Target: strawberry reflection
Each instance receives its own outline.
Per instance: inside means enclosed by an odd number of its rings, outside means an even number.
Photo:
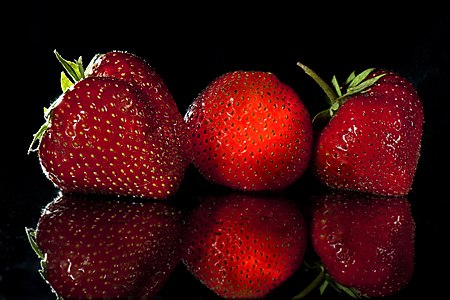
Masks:
[[[414,267],[414,254],[415,224],[408,199],[404,197],[384,197],[355,192],[333,192],[313,197],[308,217],[308,222],[312,247],[320,262],[311,266],[323,270],[319,277],[323,280],[314,284],[322,284],[322,288],[331,285],[341,292],[345,292],[353,296],[382,297],[392,295],[405,288],[411,279]]]
[[[152,297],[156,295],[168,278],[174,268],[180,261],[181,243],[184,227],[181,212],[173,206],[167,203],[125,201],[124,199],[68,195],[61,194],[46,206],[38,222],[36,231],[28,229],[32,244],[42,259],[42,274],[56,294],[65,299],[86,299],[140,297]]]
[[[188,219],[188,226],[187,249],[183,259],[188,270],[209,289],[222,298],[236,298],[247,299],[264,297],[288,279],[301,265],[307,244],[307,234],[305,221],[296,203],[276,194],[249,193],[233,191],[228,193],[212,194],[201,198],[199,204],[192,212]]]

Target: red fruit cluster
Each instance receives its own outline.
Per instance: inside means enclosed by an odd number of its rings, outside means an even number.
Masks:
[[[304,64],[297,64],[320,85],[329,99],[331,107],[311,118],[307,108],[293,88],[279,80],[274,73],[259,71],[233,71],[220,75],[204,88],[192,102],[183,117],[161,76],[142,58],[124,51],[112,51],[95,57],[85,70],[81,60],[67,61],[55,52],[67,72],[61,75],[62,95],[45,110],[45,123],[35,135],[29,151],[37,151],[44,175],[64,193],[45,208],[35,231],[27,230],[31,243],[43,262],[42,274],[58,295],[64,298],[97,298],[154,297],[180,260],[203,285],[224,298],[263,298],[292,276],[302,264],[309,239],[320,262],[309,265],[320,269],[319,278],[296,298],[302,298],[318,284],[329,285],[354,297],[392,295],[406,286],[413,272],[415,226],[405,197],[411,190],[420,154],[424,115],[421,101],[413,85],[399,74],[385,70],[369,69],[358,74],[353,73],[340,85],[334,77],[330,86]],[[180,211],[170,206],[169,201],[142,201],[170,199],[177,192],[191,163],[208,182],[231,189],[232,194],[206,197],[187,217],[188,232],[184,235]],[[279,192],[299,181],[309,166],[318,181],[336,193],[314,203],[307,223],[296,204],[279,198]],[[105,195],[121,196],[115,200],[91,199],[89,195],[99,198]],[[326,120],[316,133],[313,124],[320,120]],[[276,192],[274,197],[263,196],[261,192]]]
[[[168,199],[176,193],[184,178],[184,174],[191,161],[190,142],[186,124],[168,88],[159,74],[143,59],[131,53],[120,51],[111,51],[93,58],[88,67],[84,69],[81,58],[73,62],[65,60],[55,51],[56,56],[65,69],[61,77],[62,95],[44,111],[46,122],[35,135],[29,151],[38,151],[39,160],[46,177],[63,192],[61,196],[47,206],[40,218],[36,230],[26,229],[31,243],[41,259],[42,267],[41,273],[58,297],[66,299],[122,299],[132,297],[140,298],[155,297],[180,261],[183,237],[183,222],[181,212],[167,202],[138,201]],[[106,195],[121,196],[112,200],[101,198]]]

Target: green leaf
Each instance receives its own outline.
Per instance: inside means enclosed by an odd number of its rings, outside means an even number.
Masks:
[[[46,266],[46,255],[43,254],[38,245],[36,241],[36,233],[35,229],[29,228],[27,227],[25,228],[29,243],[33,250],[37,255],[40,260],[40,267],[41,267],[38,271],[44,280],[46,280],[45,274]]]
[[[79,81],[85,77],[83,63],[82,65],[82,60],[81,56],[76,60],[73,62],[67,60],[61,57],[61,56],[55,49],[54,52],[58,60],[63,66],[65,70],[70,76],[74,82],[78,82]]]
[[[49,282],[46,277],[46,272],[47,256],[44,254],[42,252],[39,248],[36,239],[36,230],[32,228],[25,227],[26,234],[28,238],[28,240],[32,248],[39,258],[40,260],[40,268],[38,272],[45,282],[50,286],[51,290],[55,295],[56,296],[56,300],[63,300],[63,298],[57,294],[56,290],[53,288]]]
[[[324,123],[328,121],[331,118],[330,109],[326,109],[318,113],[313,117],[312,122],[314,124]]]
[[[355,71],[353,71],[347,78],[345,82],[344,81],[344,85],[347,85],[354,80],[355,76]]]
[[[56,100],[47,108],[44,107],[43,112],[44,110],[44,116],[45,122],[33,136],[33,138],[28,149],[28,154],[35,151],[39,148],[40,142],[45,132],[50,125],[51,123],[51,112],[52,114],[54,108],[61,102],[62,98],[61,96]]]
[[[338,82],[336,76],[333,76],[331,81],[333,86],[335,89],[338,96],[339,97],[343,96],[342,95],[342,92]]]
[[[39,248],[36,241],[36,233],[35,229],[26,227],[25,229],[28,240],[32,248],[37,255],[40,259],[44,259],[45,258],[43,254]]]
[[[349,287],[347,287],[341,284],[334,280],[328,272],[325,275],[325,277],[323,291],[328,286],[330,286],[336,291],[340,293],[344,293],[351,297],[351,298],[356,299],[368,298],[360,293],[357,289]],[[325,284],[326,281],[327,284]]]
[[[78,68],[77,70],[76,68],[78,79],[79,77],[78,81],[85,77],[85,71],[83,65],[82,58],[83,57],[79,56],[78,60],[75,61],[76,64]]]
[[[358,93],[362,93],[367,92],[369,87],[375,84],[381,77],[385,75],[384,73],[363,81],[361,83],[360,79],[363,78],[367,77],[368,73],[364,76],[365,75],[361,73],[356,77],[360,76],[362,76],[357,79],[355,77],[355,81],[352,81],[352,83],[356,81],[360,81],[359,84],[355,85],[349,86],[346,91],[342,96],[337,98],[336,101],[337,102],[342,106],[349,97]],[[363,73],[368,71],[368,70],[372,70],[374,69],[369,69],[365,71]]]
[[[348,90],[349,89],[361,83],[374,69],[375,68],[370,68],[360,73],[355,77],[352,79],[348,86]]]
[[[335,281],[334,284],[336,285],[337,289],[338,290],[345,293],[354,299],[362,299],[364,296],[359,293],[356,289],[347,287]]]
[[[314,278],[314,280],[305,287],[300,293],[290,299],[292,300],[296,300],[305,298],[308,294],[319,286],[320,290],[322,288],[324,279],[325,279],[325,269],[323,265],[319,264],[315,264],[312,266],[310,266],[305,263],[306,267],[310,269],[314,269],[319,271],[318,275]]]
[[[49,124],[48,122],[45,122],[33,136],[32,142],[30,144],[28,150],[28,154],[35,151],[39,148],[40,141],[44,133],[47,129]],[[37,143],[37,146],[34,145]]]
[[[75,84],[69,79],[65,73],[66,72],[61,72],[61,79],[60,77],[61,87],[62,91],[64,92],[72,86]]]
[[[337,102],[335,102],[331,105],[330,110],[330,115],[332,116],[334,113],[334,111],[337,111],[339,107],[339,103]]]
[[[361,92],[368,88],[369,87],[375,84],[381,77],[385,75],[386,74],[381,74],[379,75],[371,78],[364,81],[358,85],[356,86],[350,87],[347,89],[348,95],[349,95]]]
[[[323,295],[327,287],[328,287],[329,281],[326,280],[324,281],[323,282],[319,288],[320,295]]]

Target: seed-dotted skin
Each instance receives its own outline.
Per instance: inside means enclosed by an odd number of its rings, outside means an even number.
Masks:
[[[193,163],[207,180],[240,190],[273,190],[285,188],[301,177],[309,163],[312,144],[312,125],[308,111],[293,89],[280,81],[274,74],[267,72],[235,71],[224,74],[213,81],[198,95],[188,109],[185,118],[192,136],[193,152]]]
[[[317,196],[313,205],[310,234],[313,247],[326,269],[335,281],[347,287],[355,288],[364,295],[371,297],[386,297],[397,293],[408,285],[412,277],[414,269],[415,247],[415,222],[412,215],[409,201],[405,198],[396,196],[386,197],[356,192],[341,191]]]
[[[382,195],[395,195],[400,196],[408,194],[411,190],[420,155],[421,143],[424,118],[422,105],[417,92],[411,84],[397,74],[390,72],[378,80],[376,84],[367,91],[349,98],[340,108],[320,134],[315,142],[313,159],[314,171],[321,182],[333,188],[366,192]]]
[[[45,258],[44,276],[53,289],[64,299],[126,299],[130,298],[139,299],[144,296],[150,299],[157,295],[175,267],[180,262],[181,248],[184,227],[180,211],[168,203],[154,202],[128,202],[115,199],[96,199],[80,196],[61,195],[46,206],[38,222],[36,233],[36,241]]]
[[[188,235],[186,239],[186,252],[183,256],[183,260],[189,271],[208,288],[221,297],[228,299],[243,299],[262,298],[286,281],[301,265],[307,242],[307,235],[305,222],[301,213],[295,203],[279,197],[265,197],[258,195],[232,193],[221,195],[213,195],[203,198],[200,204],[188,218]]]
[[[39,152],[40,161],[45,173],[58,187],[67,192],[96,193],[133,196],[158,199],[166,198],[175,193],[180,183],[186,166],[179,163],[178,157],[165,142],[165,138],[158,130],[158,124],[154,122],[156,113],[137,91],[126,82],[112,78],[88,77],[77,83],[73,88],[62,95],[59,104],[52,112],[51,123],[40,143]]]
[[[190,150],[191,150],[190,139],[187,130],[187,126],[171,92],[160,74],[145,60],[135,54],[124,51],[114,50],[101,55],[96,59],[89,70],[87,76],[102,77],[111,77],[123,80],[127,82],[135,88],[140,90],[151,106],[153,110],[159,112],[152,117],[157,119],[160,125],[159,129],[164,136],[166,143],[177,150],[173,155],[176,156],[175,161],[181,161],[186,165],[190,164],[191,155]]]

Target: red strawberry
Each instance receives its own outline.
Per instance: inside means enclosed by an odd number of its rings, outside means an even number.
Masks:
[[[110,52],[91,62],[86,76],[80,59],[74,63],[64,60],[57,54],[59,59],[76,82],[73,84],[66,76],[62,76],[63,93],[45,112],[46,122],[35,136],[33,143],[39,140],[38,150],[40,162],[45,173],[52,182],[64,191],[103,194],[126,195],[158,199],[166,198],[174,194],[180,185],[190,161],[185,152],[188,137],[183,135],[186,126],[180,113],[175,109],[173,100],[162,81],[146,63],[135,56],[124,52]],[[104,65],[106,70],[98,74]],[[108,58],[111,56],[115,58],[114,62]],[[121,74],[116,74],[114,68]],[[157,94],[156,89],[162,93]]]
[[[175,149],[173,156],[175,156],[175,161],[180,160],[188,161],[190,158],[190,139],[187,130],[187,126],[170,91],[159,73],[142,58],[128,52],[120,51],[111,51],[94,58],[86,72],[86,76],[103,77],[113,77],[126,81],[146,95],[147,99],[151,102],[152,108],[158,113],[153,117],[157,118],[160,125],[157,130],[161,131],[160,134],[166,136],[166,143],[172,146],[167,150]],[[185,157],[176,157],[181,155]]]
[[[258,71],[236,71],[223,74],[211,82],[194,100],[189,107],[185,118],[192,136],[194,164],[203,176],[210,181],[239,190],[275,190],[285,188],[300,178],[309,164],[312,144],[312,125],[308,111],[295,91],[289,86],[281,82],[273,73]]]
[[[326,185],[333,188],[366,192],[382,195],[405,195],[410,192],[418,163],[420,154],[424,117],[422,103],[413,84],[400,75],[391,71],[369,69],[357,75],[352,73],[342,87],[339,87],[335,77],[333,79],[334,91],[316,74],[307,67],[299,63],[302,68],[319,83],[326,93],[331,103],[330,109],[318,114],[318,116],[332,117],[320,132],[314,145],[313,158],[313,169],[320,181]]]
[[[184,256],[183,260],[188,270],[201,282],[220,297],[248,299],[253,298],[261,298],[267,295],[282,284],[298,269],[302,262],[306,247],[307,233],[303,216],[295,203],[282,198],[235,192],[221,195],[213,195],[203,198],[199,206],[193,211],[188,220],[187,252]]]
[[[335,192],[317,197],[312,205],[311,219],[309,224],[311,243],[321,262],[318,266],[323,269],[318,278],[323,279],[313,284],[323,284],[322,289],[329,284],[338,290],[346,292],[354,298],[365,296],[370,297],[383,297],[396,294],[407,286],[411,279],[414,271],[415,241],[415,223],[411,211],[411,206],[407,198],[395,196],[379,196],[366,193],[343,191]]]
[[[57,295],[65,299],[102,299],[142,297],[154,297],[160,290],[181,260],[182,240],[184,232],[184,224],[180,210],[168,203],[144,202],[130,202],[113,199],[95,199],[84,196],[61,195],[46,206],[38,222],[36,230],[27,229],[33,247],[42,259],[42,268],[41,273]]]

